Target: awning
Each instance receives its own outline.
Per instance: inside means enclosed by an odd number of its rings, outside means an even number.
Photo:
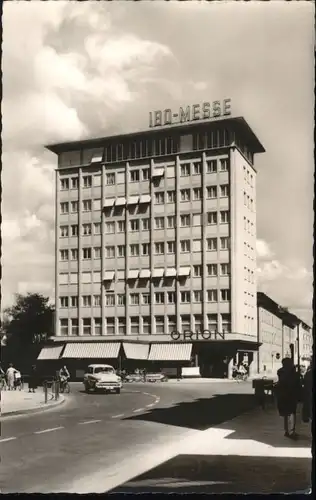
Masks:
[[[176,274],[176,269],[174,268],[168,268],[167,270],[166,268],[165,275],[167,277],[175,277],[177,273]]]
[[[151,199],[151,196],[149,195],[144,195],[140,196],[139,204],[140,203],[150,203]]]
[[[122,206],[126,205],[126,198],[124,197],[120,197],[116,199],[115,202],[115,206]]]
[[[117,358],[119,353],[120,347],[120,343],[105,343],[96,342],[94,343],[68,343],[63,354],[62,358],[92,358],[97,359],[102,358],[109,359],[113,359]]]
[[[139,200],[139,196],[131,196],[128,198],[127,205],[133,205],[137,204]]]
[[[139,274],[139,270],[138,270],[132,269],[134,270],[129,270],[128,273],[128,279],[137,279]]]
[[[115,271],[106,271],[103,278],[103,281],[112,281],[114,279]]]
[[[105,199],[104,203],[104,207],[112,207],[114,205],[115,199],[113,198],[108,198],[110,199]]]
[[[189,276],[191,271],[191,268],[189,267],[180,267],[179,272],[178,270],[178,275],[181,276]]]
[[[148,359],[149,349],[149,344],[123,343],[123,346],[125,354],[127,359],[146,360]]]
[[[152,172],[152,177],[162,177],[164,174],[164,168],[158,168],[154,169],[153,174]]]
[[[91,160],[91,164],[94,163],[98,163],[102,162],[102,160],[103,154],[97,154],[93,156]]]
[[[153,361],[190,361],[191,358],[192,344],[186,343],[170,343],[168,344],[152,344],[150,350],[148,360]]]
[[[150,278],[151,274],[150,270],[148,269],[143,269],[140,271],[139,278]]]
[[[40,360],[53,360],[59,359],[61,353],[64,347],[64,345],[60,346],[51,346],[42,348],[42,349],[37,359]]]
[[[152,277],[154,278],[158,278],[163,276],[164,274],[164,268],[157,268],[153,270],[153,272]]]

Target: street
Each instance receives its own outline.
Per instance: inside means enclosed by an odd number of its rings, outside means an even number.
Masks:
[[[172,382],[165,384],[125,384],[121,395],[87,394],[83,392],[82,384],[76,383],[71,384],[71,393],[65,403],[48,412],[22,416],[2,418],[1,425],[1,462],[0,483],[1,493],[24,492],[84,492],[105,491],[106,485],[103,490],[102,479],[119,474],[124,463],[127,468],[136,461],[141,464],[144,456],[152,456],[159,461],[159,454],[161,449],[193,434],[228,420],[251,408],[253,404],[251,384],[221,383],[201,384],[193,382],[185,384]]]

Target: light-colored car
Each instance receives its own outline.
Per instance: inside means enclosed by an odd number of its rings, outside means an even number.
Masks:
[[[83,382],[86,392],[101,390],[107,392],[114,392],[118,394],[121,392],[122,385],[122,381],[120,377],[116,374],[115,369],[111,365],[103,364],[92,364],[89,365],[86,373],[85,373]]]

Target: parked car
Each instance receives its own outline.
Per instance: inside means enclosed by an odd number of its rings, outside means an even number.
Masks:
[[[168,377],[163,373],[147,373],[145,379],[148,382],[166,382],[168,381]]]
[[[100,390],[106,392],[114,392],[120,394],[122,386],[122,382],[121,378],[116,374],[115,370],[111,365],[103,364],[92,364],[88,366],[87,371],[84,376],[83,382],[85,390],[87,393],[91,391],[96,391]]]

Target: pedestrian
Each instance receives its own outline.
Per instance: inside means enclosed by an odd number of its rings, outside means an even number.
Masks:
[[[277,403],[279,414],[284,419],[284,436],[295,440],[298,436],[296,432],[296,418],[297,406],[301,396],[301,388],[300,377],[294,366],[291,358],[284,358],[282,361],[282,367],[277,371],[278,381],[276,391]]]
[[[14,374],[15,379],[14,382],[14,389],[16,390],[18,387],[21,391],[21,384],[22,380],[21,373],[19,370],[16,370]]]
[[[14,390],[15,375],[16,369],[14,368],[12,362],[11,364],[10,362],[9,367],[6,372],[6,376],[7,380],[8,390]]]
[[[31,372],[29,379],[29,391],[27,392],[31,392],[35,393],[36,390],[38,386],[38,378],[37,374],[36,365],[32,365]]]
[[[305,374],[303,382],[303,397],[302,418],[303,422],[307,423],[311,420],[312,416],[312,372],[311,365],[309,365]]]

